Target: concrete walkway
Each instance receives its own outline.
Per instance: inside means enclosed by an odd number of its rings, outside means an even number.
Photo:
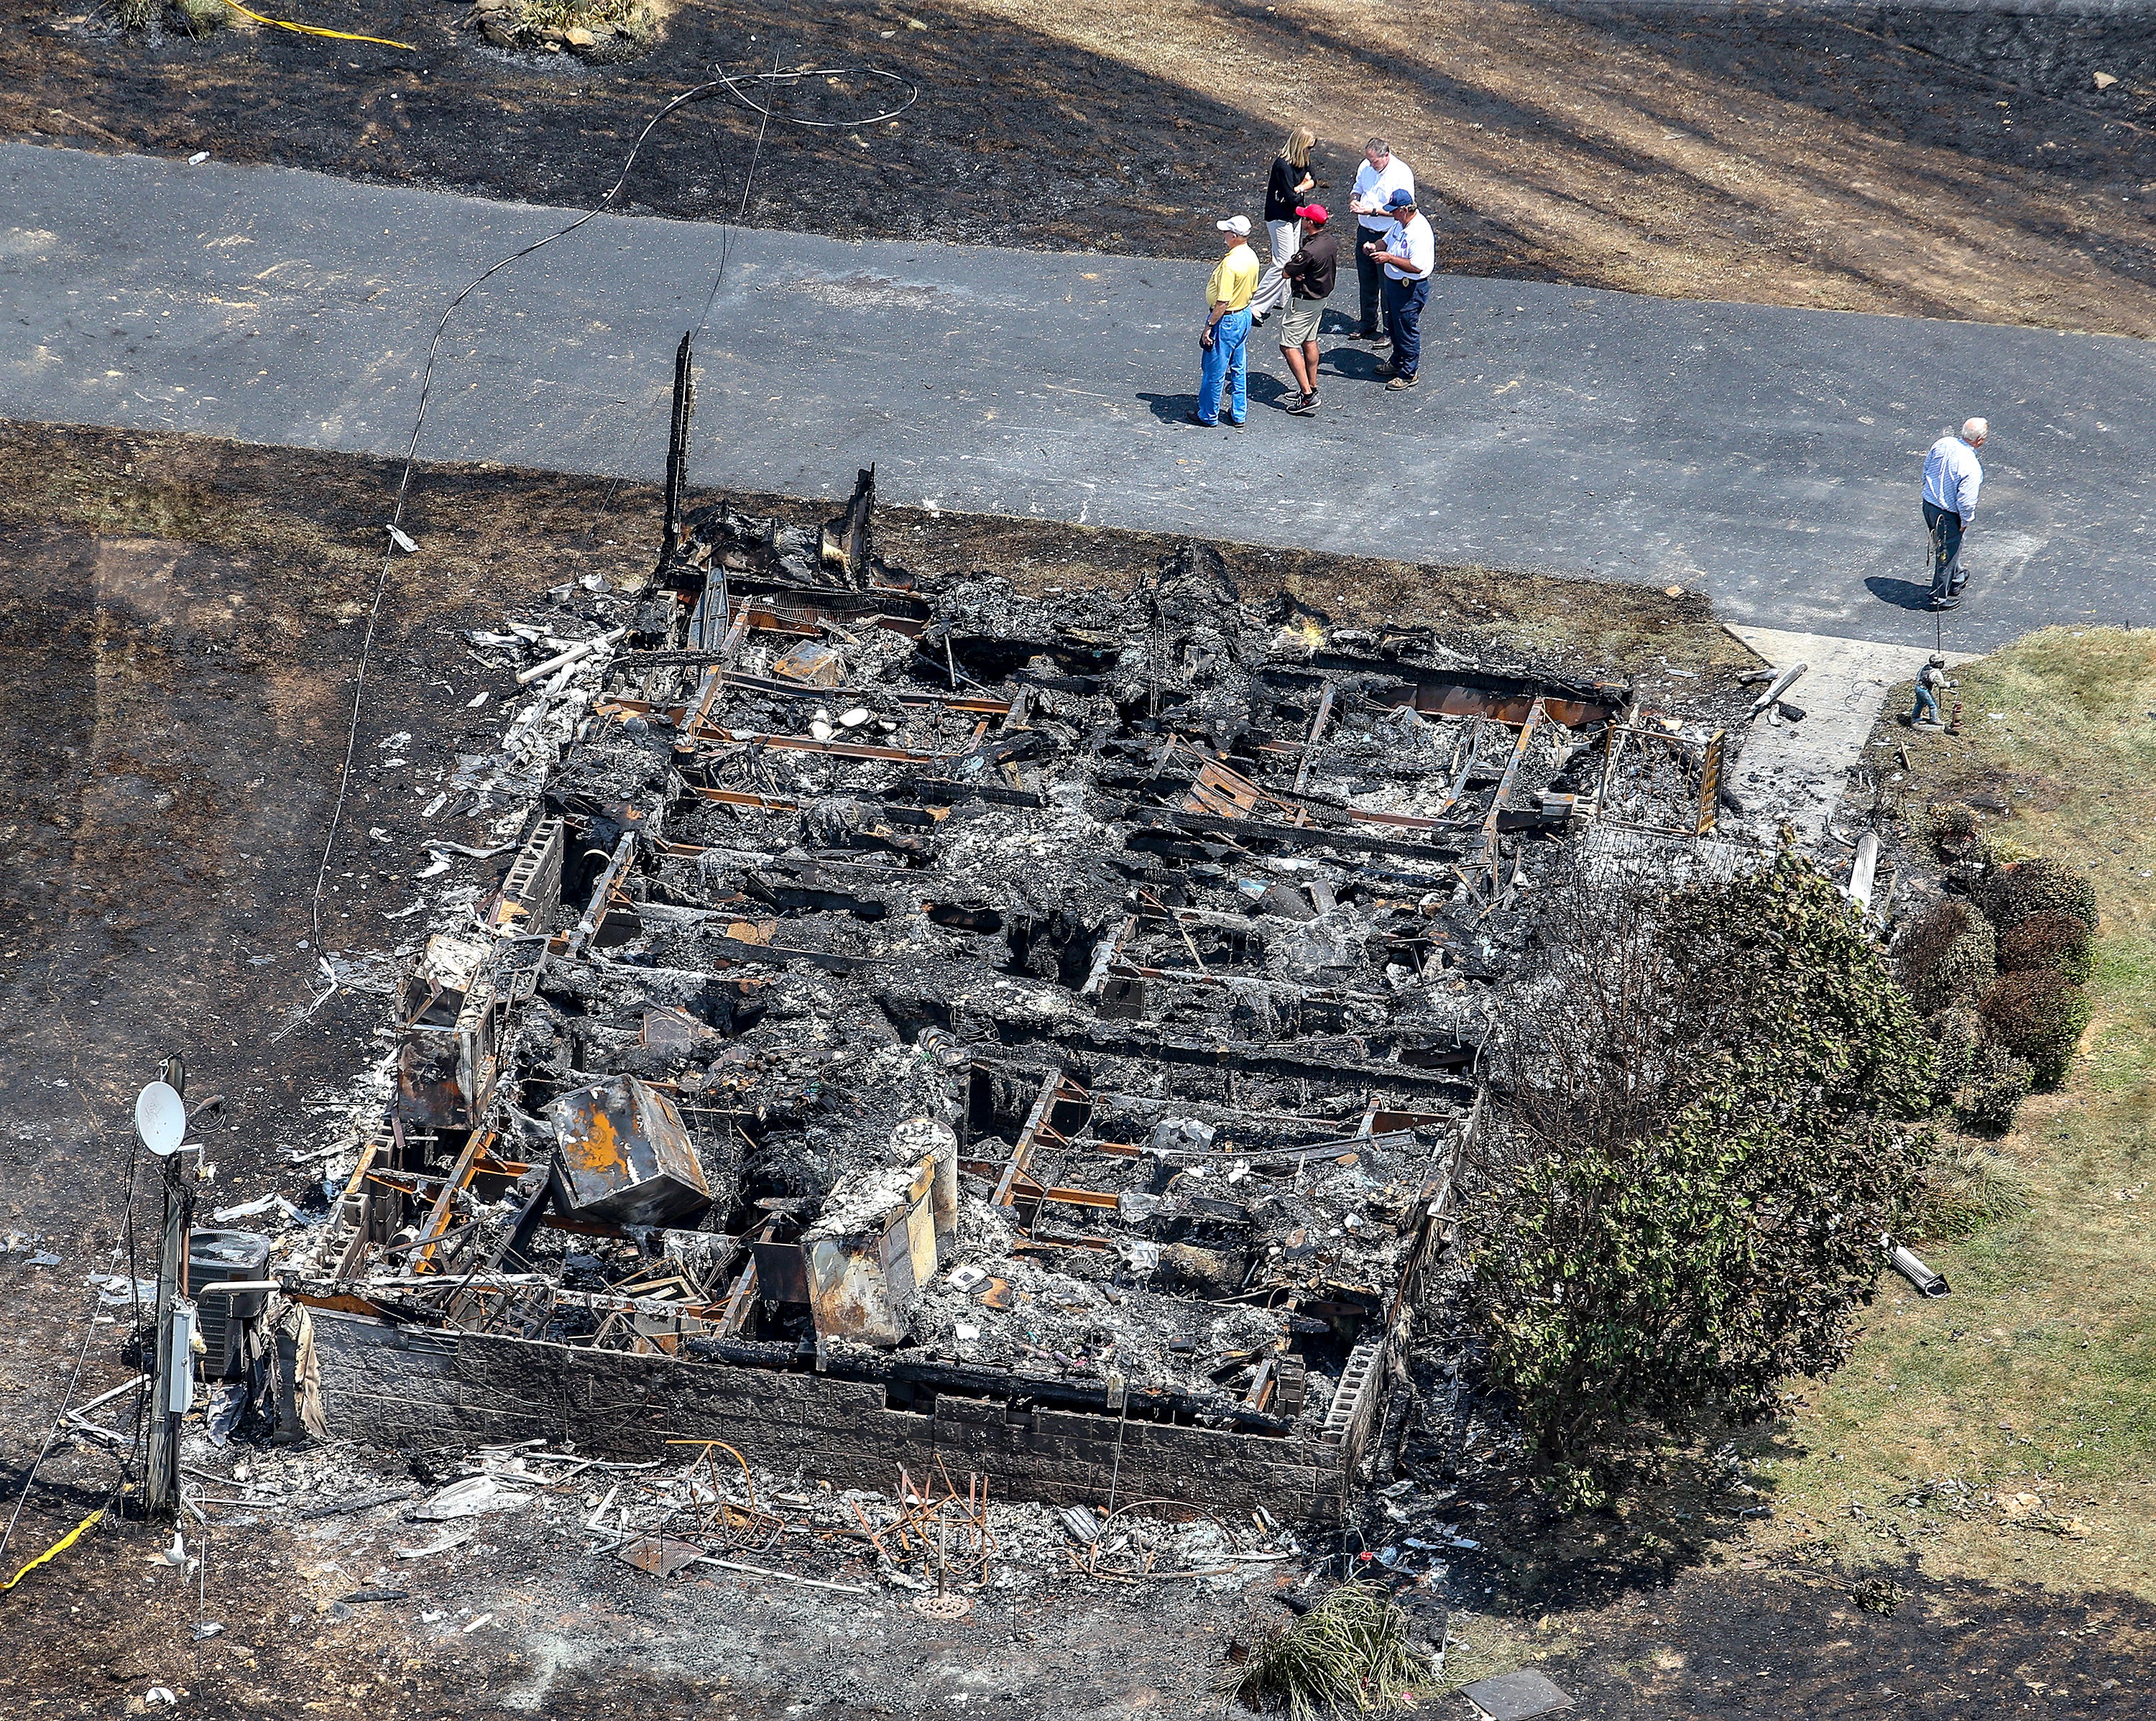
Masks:
[[[856,465],[877,461],[888,499],[1434,561],[1470,560],[1706,589],[1727,619],[1799,632],[1928,645],[1916,486],[1922,450],[1943,424],[1979,410],[1994,424],[1984,509],[1969,551],[1974,594],[1946,630],[1948,646],[1976,650],[2048,622],[2156,622],[2146,571],[2156,532],[2148,449],[2156,423],[2156,353],[2138,342],[2019,329],[1663,300],[1551,286],[1446,278],[1432,295],[1423,383],[1411,396],[1383,392],[1368,352],[1334,337],[1322,417],[1286,417],[1279,355],[1261,330],[1247,430],[1190,428],[1204,268],[1194,264],[829,240],[764,231],[737,235],[701,354],[696,482],[805,494],[845,491]],[[265,443],[400,454],[410,433],[418,365],[441,309],[475,272],[566,219],[557,213],[272,169],[0,146],[0,415],[188,431]],[[701,310],[720,255],[719,228],[654,219],[603,218],[494,278],[457,314],[435,376],[422,456],[657,477],[673,345]]]

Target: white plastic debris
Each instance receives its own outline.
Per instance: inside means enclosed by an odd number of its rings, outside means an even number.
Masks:
[[[469,1478],[449,1485],[411,1510],[409,1517],[420,1521],[440,1521],[521,1508],[531,1498],[527,1489],[509,1484],[492,1474]]]

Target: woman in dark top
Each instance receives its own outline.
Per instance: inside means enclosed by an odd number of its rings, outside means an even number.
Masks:
[[[1253,326],[1261,325],[1266,315],[1287,299],[1290,290],[1281,269],[1299,246],[1301,236],[1295,212],[1316,185],[1309,169],[1310,156],[1317,139],[1307,126],[1297,126],[1290,132],[1271,170],[1266,193],[1265,215],[1270,242],[1270,264],[1263,275],[1250,304]]]

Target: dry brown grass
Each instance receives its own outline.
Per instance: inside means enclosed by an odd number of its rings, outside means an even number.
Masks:
[[[1935,315],[2148,335],[2156,333],[2156,289],[2106,261],[2156,237],[2145,211],[2050,177],[1944,147],[1909,145],[1707,60],[1687,62],[1522,0],[1407,0],[1376,9],[1359,0],[1310,0],[1278,11],[1179,0],[1133,9],[1122,0],[958,0],[964,8],[1106,56],[1253,113],[1310,123],[1350,167],[1365,136],[1385,134],[1444,202],[1516,242],[1509,262],[1581,284],[1669,296]],[[2024,133],[2075,120],[2055,105],[2027,104],[2020,120]],[[1942,80],[1938,64],[1902,55],[1911,90]],[[1994,90],[1974,85],[1945,90],[1948,100],[1992,110]],[[1881,50],[1852,35],[1850,45],[1869,55]]]

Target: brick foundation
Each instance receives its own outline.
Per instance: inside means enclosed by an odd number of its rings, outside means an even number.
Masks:
[[[1353,1470],[1373,1418],[1363,1405],[1342,1442],[1246,1434],[1050,1408],[1014,1411],[994,1401],[940,1395],[928,1413],[886,1407],[885,1389],[872,1383],[697,1360],[642,1356],[468,1332],[415,1329],[318,1309],[313,1319],[330,1426],[338,1437],[382,1446],[421,1447],[545,1439],[626,1458],[669,1457],[668,1437],[723,1439],[758,1464],[847,1486],[891,1491],[901,1465],[915,1474],[932,1472],[937,1457],[951,1473],[981,1472],[1001,1497],[1090,1505],[1158,1498],[1239,1514],[1260,1506],[1288,1523],[1340,1522]]]

